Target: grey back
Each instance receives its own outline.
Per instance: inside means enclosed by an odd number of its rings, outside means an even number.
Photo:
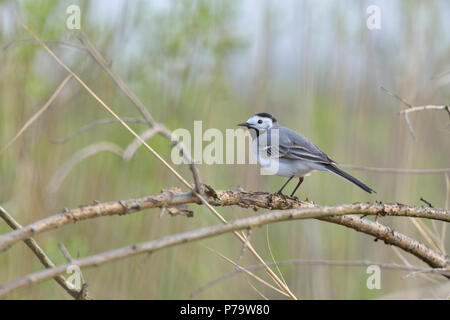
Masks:
[[[266,150],[273,156],[287,159],[298,160],[306,160],[323,163],[336,163],[308,139],[302,135],[288,128],[279,125],[275,125],[267,131],[267,145],[271,147]],[[275,133],[271,130],[278,130],[278,134],[279,146],[278,151],[272,140],[276,140],[271,136]]]

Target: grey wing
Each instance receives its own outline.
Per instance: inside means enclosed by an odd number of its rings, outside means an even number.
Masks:
[[[327,164],[336,163],[304,136],[290,129],[283,127],[278,127],[279,132],[279,145],[277,149],[276,144],[269,140],[270,150],[267,151],[271,156],[281,158],[296,160],[307,160]],[[269,135],[270,140],[276,141],[270,137],[273,135]]]

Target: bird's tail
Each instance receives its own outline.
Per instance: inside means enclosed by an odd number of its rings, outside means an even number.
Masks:
[[[376,193],[375,191],[354,177],[340,169],[335,165],[333,164],[327,164],[323,166],[325,167],[325,169],[341,177],[369,193]]]

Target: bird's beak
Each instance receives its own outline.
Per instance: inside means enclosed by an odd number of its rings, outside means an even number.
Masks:
[[[249,128],[250,126],[251,125],[247,122],[243,122],[243,123],[238,124],[238,126],[241,126]]]

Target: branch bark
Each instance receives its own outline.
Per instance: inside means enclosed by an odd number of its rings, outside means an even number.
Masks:
[[[378,238],[383,239],[386,243],[396,245],[420,258],[431,266],[438,268],[448,268],[448,258],[428,248],[417,241],[378,223],[346,215],[351,214],[383,214],[384,205],[376,204],[355,204],[351,205],[303,207],[303,208],[275,211],[232,221],[225,224],[221,224],[165,237],[155,240],[116,249],[81,259],[72,260],[71,264],[77,265],[81,268],[96,266],[142,253],[148,253],[165,248],[207,238],[218,236],[225,233],[262,226],[271,223],[290,220],[316,218],[348,226],[362,232],[374,235]],[[0,287],[0,298],[12,291],[22,287],[54,277],[63,273],[70,264],[64,264],[59,266],[34,273]],[[403,217],[406,213],[415,211],[414,207],[405,206],[400,210],[397,204],[392,209],[385,212],[400,213]],[[445,214],[450,215],[449,211]]]
[[[449,115],[450,115],[449,106],[443,105],[428,105],[424,106],[412,106],[408,109],[406,109],[399,112],[402,113],[408,113],[421,111],[432,110],[446,110]]]
[[[351,214],[424,218],[450,222],[450,211],[441,209],[421,206],[410,206],[401,204],[367,203],[360,203],[332,206],[319,206],[309,202],[300,201],[294,198],[261,192],[248,192],[240,190],[232,191],[217,191],[207,187],[204,193],[211,205],[216,206],[238,206],[257,210],[261,208],[272,210],[283,210],[271,212],[271,214],[291,215],[302,214],[306,212],[315,212],[314,218],[333,223],[342,225],[373,236],[413,254],[433,267],[444,267],[448,264],[446,257],[428,248],[419,242],[393,230],[389,227],[378,223],[351,216],[344,216],[336,217],[336,215]],[[5,250],[13,244],[35,235],[55,229],[70,223],[105,216],[128,214],[146,209],[169,207],[191,203],[201,204],[202,202],[192,192],[180,192],[178,187],[164,190],[159,194],[138,198],[101,203],[97,202],[91,205],[80,206],[71,210],[65,210],[55,215],[42,219],[22,228],[0,236],[0,250]]]
[[[320,218],[320,220],[326,221],[346,226],[360,232],[371,235],[383,241],[387,244],[396,246],[412,254],[434,268],[448,268],[449,262],[448,257],[433,250],[418,241],[400,233],[385,225],[356,217],[352,216],[345,216],[341,217],[335,216]]]

